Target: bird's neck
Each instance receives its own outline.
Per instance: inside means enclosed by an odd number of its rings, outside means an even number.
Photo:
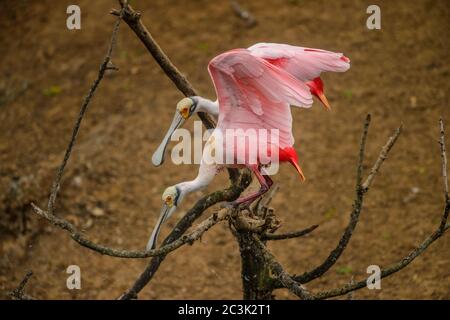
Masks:
[[[179,188],[182,189],[184,194],[188,194],[199,190],[201,187],[200,185],[195,183],[195,180],[191,180],[193,181],[186,181],[179,184]]]
[[[216,101],[212,101],[208,99],[198,96],[196,97],[197,101],[197,107],[194,112],[204,112],[215,117],[216,118],[218,117],[219,109],[219,105],[217,99]]]
[[[193,192],[198,191],[204,188],[210,184],[215,176],[218,172],[217,166],[213,165],[209,165],[201,164],[200,167],[199,172],[196,178],[190,181],[181,182],[177,186],[183,192],[183,197],[188,194]]]

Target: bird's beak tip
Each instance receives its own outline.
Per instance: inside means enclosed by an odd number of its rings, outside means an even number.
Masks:
[[[331,106],[328,100],[324,94],[325,93],[322,93],[318,94],[318,97],[324,106],[327,111],[331,111]]]
[[[160,144],[154,153],[152,157],[152,164],[157,167],[161,165],[164,161],[164,154],[167,146],[175,130],[176,130],[184,123],[185,119],[177,112],[176,112],[173,119],[171,124],[165,136]]]
[[[291,163],[295,168],[298,173],[299,173],[300,179],[303,183],[306,179],[306,178],[304,174],[302,169],[301,168],[295,160],[292,160]]]
[[[153,166],[158,167],[162,165],[163,161],[155,161],[153,158],[152,161]]]

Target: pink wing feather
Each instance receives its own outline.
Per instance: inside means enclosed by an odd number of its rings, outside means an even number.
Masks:
[[[309,88],[302,82],[283,70],[252,54],[247,49],[236,49],[224,53],[212,59],[208,67],[212,79],[214,84],[219,102],[219,116],[217,128],[221,130],[226,129],[264,129],[268,130],[275,129],[279,130],[280,147],[292,146],[294,141],[292,135],[292,117],[289,105],[294,105],[309,108],[313,102]]]
[[[269,43],[258,43],[248,48],[252,55],[263,59],[291,74],[298,79],[304,81],[310,81],[320,76],[321,73],[326,71],[335,72],[346,72],[350,67],[350,60],[341,53],[337,53],[319,49],[308,48],[293,46],[285,44]]]

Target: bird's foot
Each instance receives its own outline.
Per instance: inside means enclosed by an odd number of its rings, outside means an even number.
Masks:
[[[238,208],[239,205],[240,204],[235,201],[231,201],[233,202],[226,202],[221,205],[221,208],[226,209],[234,209]]]

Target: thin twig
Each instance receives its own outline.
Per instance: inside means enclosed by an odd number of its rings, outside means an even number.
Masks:
[[[44,218],[56,226],[68,232],[73,240],[82,246],[88,248],[101,254],[121,258],[147,258],[162,255],[166,255],[171,252],[188,243],[191,243],[199,239],[206,231],[219,222],[222,221],[228,217],[229,213],[227,209],[223,209],[216,213],[197,225],[189,234],[183,236],[168,244],[166,244],[159,248],[146,251],[131,250],[117,249],[97,244],[88,239],[70,223],[67,221],[41,209],[32,203],[31,205],[35,213]]]
[[[116,43],[117,35],[122,17],[123,10],[121,10],[114,26],[108,49],[105,57],[101,65],[97,76],[83,102],[77,119],[74,126],[70,141],[64,155],[64,157],[59,167],[54,181],[52,185],[51,193],[48,202],[48,206],[47,210],[49,213],[53,213],[55,203],[64,171],[76,141],[81,124],[90,102],[93,97],[95,92],[104,76],[106,70],[111,68],[110,63],[113,50]]]
[[[236,1],[231,1],[231,6],[233,10],[234,13],[245,22],[248,27],[252,27],[256,25],[258,23],[257,22],[254,16],[249,13],[248,11],[243,9],[240,4]]]
[[[313,225],[305,229],[299,231],[291,232],[280,234],[276,234],[266,233],[261,236],[261,240],[265,241],[269,240],[282,240],[295,238],[304,236],[310,233],[318,227],[320,225]]]
[[[32,271],[28,271],[25,276],[20,283],[17,288],[12,291],[8,294],[12,299],[17,300],[34,300],[34,298],[24,293],[25,287],[30,279],[32,277],[33,273]]]
[[[360,192],[360,190],[362,182],[363,170],[363,166],[365,154],[365,150],[368,133],[369,128],[371,120],[371,116],[369,113],[366,117],[363,128],[363,132],[360,144],[358,161],[357,165],[356,184],[356,193]]]
[[[445,200],[449,202],[449,188],[448,184],[447,167],[447,159],[445,143],[445,135],[444,124],[442,118],[441,118],[439,122],[440,124],[440,140],[439,140],[441,151],[442,172],[444,187]]]
[[[402,126],[400,126],[395,132],[393,136],[391,136],[387,142],[383,147],[378,158],[377,159],[373,167],[372,167],[368,176],[364,183],[362,185],[364,192],[367,192],[371,185],[377,173],[378,173],[381,166],[386,159],[388,155],[389,152],[394,145],[400,134],[402,130]]]
[[[448,199],[447,164],[447,160],[444,137],[444,127],[442,119],[440,121],[440,140],[442,168],[442,174],[444,183],[445,201],[445,205],[440,224],[435,232],[434,232],[428,237],[417,247],[413,250],[404,258],[398,262],[386,268],[381,270],[381,279],[399,271],[408,265],[421,254],[435,241],[443,235],[450,227],[450,225],[447,223],[450,209],[450,203]],[[327,291],[321,292],[313,296],[317,299],[325,299],[343,295],[362,288],[367,285],[367,280],[362,280],[355,283],[354,281],[342,287]],[[389,139],[392,145],[386,145],[382,150],[387,150],[384,156],[385,158],[387,156],[387,152],[391,149],[401,131],[397,130],[395,135]],[[371,186],[369,182],[367,186]]]
[[[426,250],[432,243],[443,235],[443,231],[437,230],[423,241],[420,245],[410,252],[408,255],[398,262],[388,267],[381,270],[381,278],[387,277],[399,271],[404,268],[408,265],[416,258]],[[367,286],[367,279],[358,282],[350,283],[342,287],[334,289],[327,291],[320,292],[314,295],[314,299],[326,299],[339,296],[344,295],[350,292],[363,288]],[[450,228],[450,224],[446,224],[444,228],[444,232]],[[448,210],[447,213],[448,216]]]
[[[450,208],[449,187],[448,187],[447,164],[447,157],[445,143],[445,135],[444,124],[442,119],[440,119],[440,141],[439,139],[441,153],[442,175],[444,187],[445,209],[443,217],[442,215],[441,223],[439,229],[443,233],[447,222],[449,214]]]
[[[353,292],[349,292],[347,295],[347,300],[354,300],[354,292],[352,291]],[[355,283],[354,277],[353,275],[350,281],[350,285],[354,285]]]
[[[352,211],[350,215],[350,220],[339,241],[338,245],[331,251],[329,255],[321,265],[294,278],[297,281],[301,283],[306,283],[319,277],[329,270],[337,261],[347,246],[350,240],[358,222],[362,207],[365,193],[368,191],[373,179],[380,168],[384,160],[392,148],[401,132],[401,127],[396,130],[382,149],[374,165],[371,170],[371,178],[366,180],[363,185],[361,185],[362,177],[362,172],[366,141],[367,137],[370,120],[370,116],[367,116],[361,141],[358,164],[356,184],[355,189],[356,193]]]

